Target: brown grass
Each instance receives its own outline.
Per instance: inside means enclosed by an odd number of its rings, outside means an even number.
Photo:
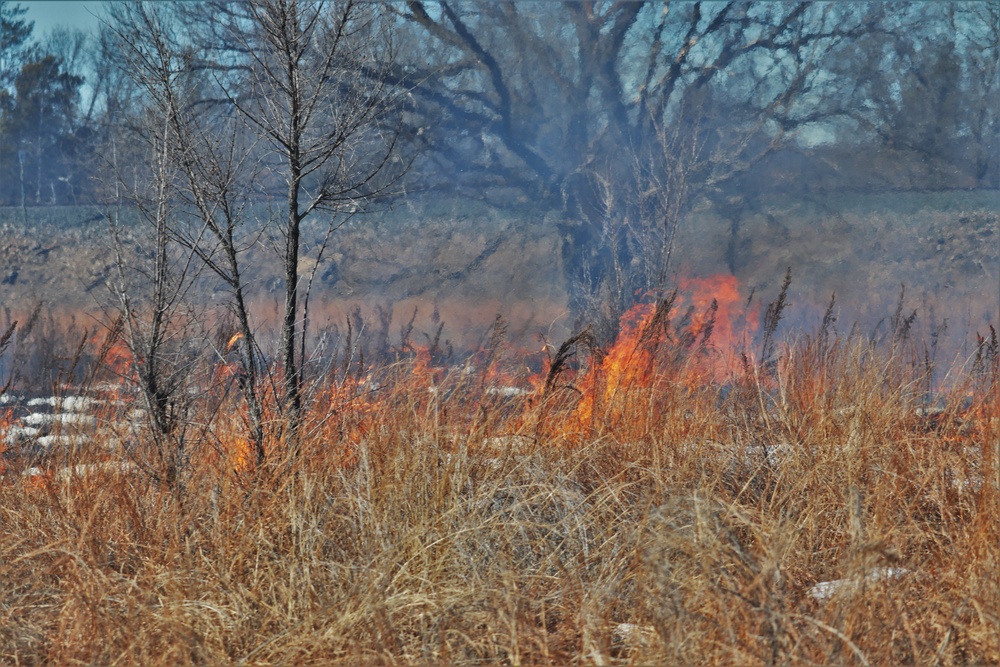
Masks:
[[[577,413],[585,362],[533,393],[506,397],[496,389],[528,380],[505,375],[505,361],[492,351],[479,355],[476,373],[435,368],[420,356],[359,379],[352,375],[323,383],[314,397],[299,455],[290,460],[281,441],[272,442],[267,465],[254,471],[239,464],[240,404],[226,403],[200,441],[189,443],[189,465],[179,485],[165,489],[145,474],[141,434],[128,455],[94,448],[47,459],[48,476],[6,475],[0,488],[0,662],[8,664],[502,664],[525,665],[768,664],[997,664],[1000,660],[1000,536],[997,452],[1000,418],[995,355],[968,374],[954,373],[940,413],[924,412],[921,366],[899,347],[815,336],[783,343],[771,368],[737,367],[726,386],[707,380],[673,352],[645,383],[621,383],[584,423]],[[125,456],[138,465],[139,471],[111,466],[68,472],[68,466]],[[103,416],[120,427],[129,405]],[[817,600],[814,585],[834,580],[827,597]]]

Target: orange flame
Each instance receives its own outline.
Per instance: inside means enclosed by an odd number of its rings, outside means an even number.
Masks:
[[[655,387],[665,382],[684,387],[696,387],[709,382],[723,382],[733,372],[738,353],[746,349],[758,326],[758,309],[744,307],[737,279],[728,273],[702,278],[684,278],[679,281],[679,290],[676,300],[637,304],[622,316],[615,342],[587,373],[580,388],[583,395],[574,413],[580,426],[592,427],[599,412],[610,426],[620,427],[628,423],[640,396],[648,398]]]
[[[238,332],[232,336],[227,343],[225,350],[226,352],[230,352],[233,348],[236,343],[243,338],[242,332]]]
[[[613,400],[618,391],[625,391],[632,386],[646,386],[650,384],[653,367],[649,346],[643,345],[643,335],[648,330],[655,313],[655,304],[641,303],[634,306],[620,318],[619,333],[613,345],[603,356],[599,363],[592,367],[585,377],[582,386],[583,396],[575,411],[580,426],[592,426],[599,406]]]
[[[678,282],[680,293],[679,305],[683,310],[685,302],[689,302],[696,309],[693,324],[700,328],[707,323],[702,319],[710,308],[712,302],[716,301],[717,309],[709,343],[718,350],[728,352],[743,348],[757,330],[759,317],[756,303],[748,310],[744,307],[745,302],[740,294],[738,281],[735,276],[728,274],[718,274],[702,278],[681,278]]]

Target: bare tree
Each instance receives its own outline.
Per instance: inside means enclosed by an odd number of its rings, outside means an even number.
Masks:
[[[385,81],[374,85],[358,73],[378,71],[393,52],[380,7],[358,2],[306,3],[264,0],[218,7],[220,14],[207,14],[196,8],[138,4],[112,7],[112,24],[133,76],[150,102],[171,122],[171,158],[181,179],[184,203],[170,228],[171,238],[197,255],[230,290],[243,366],[240,381],[248,408],[252,442],[259,463],[265,457],[262,383],[272,377],[258,346],[258,334],[251,320],[242,255],[266,236],[275,239],[284,277],[284,304],[278,349],[282,373],[279,407],[285,412],[288,441],[295,442],[302,411],[309,275],[302,271],[304,220],[322,212],[325,229],[310,261],[313,273],[318,269],[332,232],[392,182],[397,163],[391,159],[395,134],[382,125],[394,93]]]
[[[247,57],[247,76],[224,88],[225,95],[252,130],[257,131],[268,148],[262,159],[273,180],[285,183],[285,211],[278,220],[283,238],[282,258],[284,271],[285,295],[279,348],[283,372],[284,400],[291,440],[295,439],[302,408],[304,343],[306,334],[304,282],[300,272],[302,224],[307,217],[319,211],[328,213],[327,234],[367,201],[379,194],[392,180],[394,132],[384,126],[385,115],[395,93],[377,72],[384,71],[393,54],[387,25],[377,4],[349,1],[302,3],[292,0],[252,0],[247,6],[249,23],[235,18],[229,27],[232,40]],[[322,243],[314,267],[318,266],[326,242]],[[361,70],[375,75],[363,80]]]
[[[857,147],[866,142],[892,154],[897,172],[910,172],[905,180],[895,173],[885,174],[897,184],[903,181],[917,190],[950,187],[1000,188],[1000,117],[996,101],[1000,92],[1000,5],[994,2],[902,6],[892,17],[892,30],[882,39],[867,40],[838,59],[838,73],[855,84],[845,89],[850,99],[851,139],[845,142],[855,155],[864,152]]]
[[[877,29],[880,6],[855,4],[738,2],[668,2],[470,3],[410,0],[396,8],[408,31],[400,38],[402,56],[391,71],[395,81],[415,87],[407,110],[407,136],[419,147],[417,171],[433,182],[457,182],[460,191],[506,194],[513,188],[535,205],[562,212],[564,264],[578,315],[612,281],[615,270],[639,271],[629,288],[662,289],[669,263],[675,228],[696,196],[715,196],[776,148],[793,143],[801,131],[844,114],[835,77],[830,77],[829,56],[843,46]]]
[[[256,138],[247,136],[243,125],[230,118],[219,118],[203,112],[201,82],[190,68],[192,53],[172,32],[173,23],[165,8],[141,4],[113,6],[110,25],[130,76],[143,91],[148,115],[163,121],[156,157],[163,162],[157,174],[165,191],[159,195],[155,221],[158,254],[166,254],[168,243],[187,250],[186,258],[196,257],[227,285],[232,298],[230,305],[237,326],[241,365],[240,386],[248,408],[249,441],[259,464],[265,455],[261,374],[263,370],[246,294],[242,263],[243,253],[254,244],[260,231],[249,225],[247,209],[257,192],[254,149]],[[177,202],[170,211],[163,210],[170,196]],[[167,317],[169,313],[156,309],[155,317]],[[123,284],[123,303],[129,300]],[[164,283],[158,279],[153,282],[156,287]]]
[[[195,252],[182,250],[173,240],[173,226],[177,208],[176,129],[166,108],[151,106],[144,109],[130,138],[145,144],[147,159],[143,168],[121,165],[113,152],[110,158],[119,198],[112,202],[107,214],[115,258],[115,273],[109,284],[118,309],[113,329],[118,329],[131,354],[131,369],[126,369],[126,379],[134,380],[144,405],[146,422],[156,460],[150,471],[154,477],[176,489],[182,486],[181,473],[188,455],[189,433],[193,430],[189,420],[198,354],[197,318],[187,297],[200,272]],[[139,215],[139,222],[122,220],[123,209],[127,218],[134,212]]]

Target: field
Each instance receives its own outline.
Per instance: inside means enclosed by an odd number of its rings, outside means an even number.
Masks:
[[[783,325],[787,330],[817,326],[834,292],[837,298],[838,327],[847,333],[856,322],[869,334],[897,309],[901,284],[905,288],[905,307],[920,312],[916,324],[927,339],[947,320],[945,336],[951,343],[950,361],[970,354],[974,331],[981,331],[1000,314],[1000,258],[996,252],[1000,230],[1000,191],[956,191],[937,193],[834,194],[767,198],[724,216],[712,207],[699,207],[679,233],[678,277],[701,278],[726,274],[736,277],[744,297],[754,290],[759,298],[773,299],[787,267],[793,271],[791,304]],[[445,334],[457,347],[474,348],[497,313],[508,322],[510,336],[526,347],[536,347],[539,334],[557,342],[576,332],[568,314],[558,233],[551,219],[523,205],[505,211],[467,200],[451,201],[412,199],[354,219],[336,234],[315,279],[317,296],[313,299],[315,328],[342,326],[353,309],[360,306],[367,318],[376,319],[376,305],[392,310],[395,322],[407,322],[417,308],[416,329],[423,335],[445,322]],[[19,209],[0,209],[0,294],[4,308],[23,319],[38,302],[55,311],[62,322],[75,316],[81,325],[111,299],[105,283],[114,276],[107,227],[98,208],[27,209],[27,226]],[[276,319],[279,266],[275,250],[260,242],[247,257],[248,282],[263,326]],[[210,305],[225,298],[224,289],[207,277],[201,282],[201,299]],[[306,230],[305,251],[312,254],[322,232]],[[135,225],[132,238],[148,237],[149,231]]]
[[[329,287],[329,323],[337,323],[353,298],[345,285],[398,306],[381,342],[362,348],[341,330],[331,358],[311,386],[305,423],[296,443],[285,440],[272,403],[266,464],[253,466],[248,456],[243,406],[225,360],[204,368],[200,391],[184,396],[184,437],[172,441],[185,465],[172,472],[165,450],[152,442],[122,358],[96,325],[39,315],[35,337],[76,326],[60,345],[70,349],[86,328],[86,373],[61,357],[41,362],[22,350],[9,361],[58,368],[57,396],[34,400],[10,386],[2,407],[7,447],[0,499],[0,662],[12,664],[636,665],[997,664],[1000,660],[1000,345],[990,326],[998,270],[983,241],[996,232],[996,209],[891,211],[872,217],[870,202],[861,215],[846,210],[787,229],[765,258],[764,219],[749,215],[739,233],[752,240],[734,274],[725,267],[726,222],[707,213],[687,256],[694,266],[675,297],[641,304],[625,316],[618,341],[604,350],[557,319],[563,296],[544,233],[521,244],[501,218],[472,235],[467,219],[431,229],[440,255],[376,255],[366,266],[386,273],[365,283],[349,259],[383,250],[372,243],[340,247],[344,268]],[[929,333],[899,303],[899,272],[931,273],[923,245],[951,215],[974,221],[954,229],[943,253],[974,253],[968,273],[943,260],[936,271],[955,272],[967,320],[952,353],[932,360]],[[885,311],[882,324],[854,328],[824,309],[837,265],[853,261],[847,275],[866,276],[854,300],[837,291],[842,308]],[[837,224],[856,231],[869,220],[862,252],[809,253]],[[783,252],[805,261],[801,291],[780,289]],[[424,298],[438,313],[397,334],[416,301]],[[911,257],[877,262],[877,242],[892,240]],[[439,285],[403,270],[433,257]],[[433,331],[443,321],[460,344],[449,357]],[[914,290],[942,309],[953,307],[926,280]],[[533,289],[522,303],[510,290],[515,276]],[[529,267],[502,277],[519,251]],[[45,423],[48,433],[15,431]]]

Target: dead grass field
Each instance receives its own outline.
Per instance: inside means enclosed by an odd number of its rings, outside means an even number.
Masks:
[[[711,294],[685,295],[664,313],[647,304],[610,349],[598,350],[586,336],[570,338],[557,239],[551,229],[482,208],[398,209],[381,221],[347,227],[330,254],[336,271],[316,273],[322,287],[310,311],[319,346],[298,455],[280,435],[280,414],[269,404],[267,463],[248,465],[244,411],[235,379],[224,367],[202,369],[212,381],[193,397],[180,477],[168,485],[131,388],[85,381],[101,340],[102,259],[101,231],[89,217],[69,226],[57,216],[26,229],[6,219],[0,256],[19,276],[3,275],[4,325],[20,321],[0,373],[39,371],[38,384],[103,400],[88,418],[54,430],[51,442],[87,443],[21,452],[6,439],[0,483],[0,664],[245,665],[775,665],[1000,665],[1000,355],[988,325],[997,322],[997,203],[956,197],[944,202],[909,198],[893,209],[869,201],[792,203],[746,217],[736,237],[743,254],[732,278],[725,258],[730,223],[707,210],[684,234],[686,287],[731,283],[739,292],[723,308],[743,303],[751,289],[772,297],[786,265],[795,276],[781,324],[744,313],[740,322],[762,319],[770,335],[741,338],[733,313],[706,314]],[[265,247],[251,276],[262,333],[272,319]],[[837,291],[840,321],[821,324],[831,291]],[[0,404],[0,432],[15,427],[16,411]],[[948,353],[928,354],[947,336],[953,337]]]
[[[731,358],[704,341],[706,330],[647,316],[607,351],[593,351],[584,338],[552,355],[546,375],[526,377],[518,354],[495,341],[463,367],[436,367],[422,354],[363,374],[339,374],[315,386],[298,456],[288,457],[286,443],[273,438],[265,466],[247,466],[240,403],[229,394],[218,410],[198,413],[206,428],[187,443],[188,466],[174,486],[153,482],[158,463],[138,431],[128,431],[129,393],[103,408],[90,446],[36,460],[37,471],[7,469],[0,489],[0,663],[15,664],[478,665],[772,665],[997,664],[1000,660],[1000,372],[995,341],[985,340],[976,360],[951,374],[948,388],[928,405],[925,369],[911,339],[885,342],[818,331],[782,341],[765,360]],[[125,450],[112,444],[123,432],[132,440]]]

